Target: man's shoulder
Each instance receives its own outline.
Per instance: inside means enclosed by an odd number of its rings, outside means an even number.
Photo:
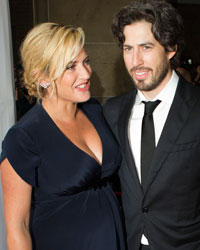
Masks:
[[[137,90],[133,90],[133,91],[127,93],[120,96],[113,97],[107,100],[103,107],[103,112],[106,119],[109,123],[109,124],[113,126],[115,124],[116,124],[121,114],[126,111],[126,107],[128,103],[131,103],[135,95],[136,91]]]
[[[118,109],[118,108],[123,106],[126,102],[128,102],[132,99],[135,94],[135,90],[132,91],[119,96],[112,97],[107,100],[104,105],[104,109],[110,108],[114,109]]]
[[[194,84],[187,81],[182,77],[180,77],[179,81],[179,85],[178,92],[179,90],[182,96],[183,94],[186,98],[186,95],[189,99],[193,99],[195,98],[200,99],[200,87]]]

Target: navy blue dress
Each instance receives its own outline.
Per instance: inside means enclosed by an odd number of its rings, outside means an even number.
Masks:
[[[118,146],[109,129],[103,117],[100,104],[94,99],[91,99],[87,102],[79,105],[79,107],[85,114],[95,127],[101,139],[103,148],[103,162],[100,166],[95,159],[91,157],[72,143],[59,129],[43,108],[41,104],[37,104],[16,123],[8,132],[3,142],[3,149],[0,161],[7,158],[19,176],[33,187],[32,199],[31,220],[30,227],[34,250],[124,250],[124,240],[119,207],[118,202],[109,182],[109,178],[118,169],[121,158]]]

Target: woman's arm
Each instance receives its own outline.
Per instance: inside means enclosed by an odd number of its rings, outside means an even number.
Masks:
[[[6,224],[7,237],[8,249],[11,250],[32,250],[32,243],[29,231],[29,225],[30,211],[31,199],[32,187],[24,181],[21,178],[15,171],[7,159],[5,159],[0,166],[1,172],[1,179],[3,192],[4,206],[4,212]]]

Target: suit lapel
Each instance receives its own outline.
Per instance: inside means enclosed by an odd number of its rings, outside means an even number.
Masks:
[[[131,185],[135,185],[132,187],[138,200],[138,201],[142,199],[142,191],[138,176],[136,169],[135,163],[133,157],[129,142],[128,133],[128,128],[129,120],[134,103],[136,94],[136,90],[134,90],[129,96],[129,98],[124,99],[124,105],[121,106],[121,113],[119,119],[119,128],[118,126],[119,139],[124,157],[124,161],[126,162],[127,168],[126,176],[127,182],[130,178]],[[134,181],[131,180],[134,179]]]
[[[149,172],[149,176],[148,176],[146,184],[144,187],[144,193],[148,192],[150,186],[156,177],[159,171],[166,159],[171,149],[175,143],[184,125],[190,114],[193,107],[197,100],[193,94],[191,93],[191,89],[189,85],[182,79],[180,79],[178,85],[176,93],[170,110],[165,124],[159,141],[153,157],[151,168]]]

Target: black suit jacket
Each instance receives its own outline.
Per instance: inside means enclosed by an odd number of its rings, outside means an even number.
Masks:
[[[144,232],[149,241],[151,250],[200,250],[200,88],[193,85],[180,78],[174,99],[165,124],[156,149],[154,155],[147,180],[142,191],[129,143],[128,136],[128,124],[131,111],[134,104],[136,94],[136,90],[122,96],[109,99],[104,106],[104,114],[118,141],[121,147],[123,159],[119,172],[122,192],[122,200],[127,234],[128,250],[138,250],[141,242],[141,237]]]

